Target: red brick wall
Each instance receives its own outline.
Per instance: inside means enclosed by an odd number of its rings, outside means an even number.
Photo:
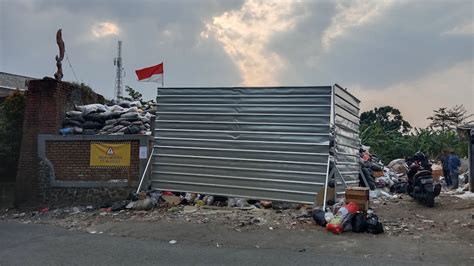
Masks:
[[[39,192],[38,183],[38,168],[39,164],[37,148],[37,142],[38,134],[58,134],[59,130],[67,108],[74,104],[87,104],[99,101],[103,101],[103,97],[97,94],[90,94],[82,93],[81,89],[74,85],[66,82],[59,82],[50,78],[45,78],[41,80],[33,80],[29,82],[26,97],[26,104],[23,125],[23,133],[16,182],[16,191],[15,196],[16,205],[28,204],[37,204]]]
[[[59,181],[105,181],[113,179],[126,179],[130,182],[139,180],[139,161],[138,157],[139,147],[139,141],[131,141],[131,147],[130,168],[90,168],[90,141],[46,141],[46,157],[50,160],[54,167],[55,179]]]

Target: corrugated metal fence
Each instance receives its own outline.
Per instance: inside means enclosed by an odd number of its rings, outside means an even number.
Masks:
[[[345,90],[336,84],[333,91],[333,113],[333,120],[335,136],[335,153],[334,157],[336,165],[340,173],[345,180],[347,184],[357,184],[359,179],[359,149],[360,145],[359,130],[359,105],[360,101]]]
[[[222,88],[159,88],[155,140],[155,151],[152,170],[152,188],[163,190],[200,193],[298,202],[313,203],[317,193],[324,185],[328,171],[331,110],[337,113],[355,106],[345,106],[341,100],[347,100],[344,95],[337,100],[342,92],[335,92],[331,86],[318,87]],[[337,162],[349,173],[353,170],[348,160],[343,160],[342,152]],[[347,130],[341,127],[336,137],[338,143],[345,144],[339,140]],[[340,103],[332,108],[333,101]],[[341,148],[337,152],[346,151]]]

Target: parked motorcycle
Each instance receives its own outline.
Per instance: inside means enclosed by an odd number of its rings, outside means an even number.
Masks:
[[[410,196],[428,207],[434,207],[434,199],[439,195],[441,190],[441,186],[439,183],[435,183],[432,176],[431,164],[425,155],[421,152],[417,152],[414,157],[406,160],[405,166],[407,169],[408,183],[407,188],[407,192]]]

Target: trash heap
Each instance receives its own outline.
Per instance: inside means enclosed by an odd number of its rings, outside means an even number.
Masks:
[[[366,212],[362,211],[356,203],[352,202],[344,203],[343,199],[336,204],[323,210],[324,209],[315,209],[313,212],[313,218],[317,224],[325,228],[329,231],[335,234],[339,234],[350,231],[357,233],[367,232],[373,234],[379,234],[384,232],[383,226],[378,217],[371,208]]]
[[[122,206],[127,209],[140,210],[149,210],[157,206],[169,206],[169,207],[181,205],[200,207],[206,206],[234,208],[247,210],[250,209],[258,209],[256,208],[267,209],[272,208],[277,210],[288,209],[296,209],[302,206],[302,204],[282,202],[277,202],[266,200],[251,200],[244,198],[217,196],[194,193],[175,192],[165,191],[159,191],[154,190],[146,192],[141,192],[137,194],[132,194],[130,197],[132,200]]]
[[[80,106],[75,106],[75,110],[68,111],[62,125],[62,129],[59,130],[60,134],[65,135],[75,134],[82,135],[114,135],[133,134],[152,135],[150,122],[155,118],[153,106],[144,106],[138,101],[133,102],[123,101],[118,104],[109,106],[101,104],[92,104]]]
[[[364,149],[360,149],[360,160],[361,170],[368,184],[371,191],[370,193],[372,198],[379,197],[381,194],[385,196],[390,196],[390,193],[406,193],[407,184],[406,169],[404,165],[405,161],[401,159],[394,160],[386,166],[384,166],[380,159],[375,156]],[[359,186],[365,186],[361,176]]]

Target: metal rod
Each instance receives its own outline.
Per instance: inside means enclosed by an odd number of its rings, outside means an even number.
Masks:
[[[261,191],[278,192],[297,194],[313,195],[316,193],[313,191],[298,191],[292,190],[274,189],[258,187],[235,186],[219,184],[202,183],[196,182],[177,181],[159,180],[154,180],[151,182],[159,183],[180,184],[184,185],[201,186],[212,187],[233,188],[240,189],[257,190]]]
[[[250,168],[238,167],[218,166],[204,165],[186,164],[172,163],[168,163],[157,162],[152,165],[171,166],[185,167],[200,168],[218,169],[233,170],[254,171],[266,172],[283,173],[295,174],[316,175],[320,176],[325,175],[327,173],[317,172],[295,171],[291,170],[287,170],[265,169]]]
[[[147,172],[149,166],[152,158],[153,158],[154,148],[153,148],[151,152],[147,161],[147,163],[143,173],[138,187],[136,193],[139,193],[140,190],[145,176]]]
[[[258,181],[262,181],[280,183],[288,183],[299,184],[314,185],[318,185],[320,186],[324,184],[320,182],[299,181],[287,180],[275,179],[263,178],[245,177],[235,176],[217,175],[207,174],[185,173],[178,172],[156,171],[151,172],[154,173],[161,174],[176,175],[187,176],[206,177],[215,178],[232,179],[251,180]]]
[[[318,124],[296,123],[282,123],[260,122],[251,122],[229,121],[200,121],[178,120],[162,120],[158,119],[155,121],[162,123],[192,123],[213,124],[229,124],[250,125],[273,125],[294,126],[322,126],[326,127],[330,125],[328,124]]]
[[[323,211],[326,211],[326,206],[327,194],[328,184],[329,174],[330,160],[330,156],[328,156],[327,167],[327,173],[324,188],[323,206]]]
[[[164,131],[185,132],[192,132],[213,133],[232,133],[253,134],[267,134],[288,135],[299,135],[318,136],[329,136],[329,133],[317,133],[295,132],[276,132],[254,131],[247,131],[219,130],[207,130],[185,129],[172,129],[160,128],[155,130],[156,131]]]
[[[240,152],[261,153],[269,153],[286,154],[305,155],[326,156],[328,155],[326,154],[322,153],[318,153],[296,152],[285,151],[265,150],[256,150],[236,149],[216,148],[196,147],[174,146],[157,145],[153,147],[157,148],[161,148],[178,149],[186,149],[199,150],[220,151],[227,151]]]
[[[222,142],[243,143],[255,143],[274,144],[278,144],[299,145],[304,145],[327,146],[329,145],[329,141],[324,141],[327,143],[314,143],[294,142],[286,142],[266,141],[262,141],[242,140],[233,140],[213,139],[209,139],[189,138],[181,138],[161,137],[155,137],[155,141],[160,139],[165,140],[171,140],[192,141],[197,141],[218,142]]]
[[[170,97],[177,97],[181,98],[185,97],[200,98],[298,98],[319,97],[331,97],[331,95],[321,95],[323,94],[317,95],[304,95],[306,94],[300,95],[269,95],[271,94],[265,95],[208,95],[198,94],[194,95],[184,94],[182,95],[176,94],[172,95],[162,95],[158,96],[161,98]]]
[[[256,162],[262,162],[279,163],[294,164],[315,165],[327,165],[324,163],[302,162],[274,160],[255,159],[243,158],[222,157],[202,156],[187,155],[167,154],[158,154],[155,156],[166,157],[172,157],[189,158],[204,159],[225,160],[247,161]]]
[[[330,115],[324,114],[286,114],[264,113],[223,113],[201,112],[157,112],[155,113],[159,115],[162,114],[187,115],[219,115],[240,116],[281,116],[300,117],[330,117]]]

